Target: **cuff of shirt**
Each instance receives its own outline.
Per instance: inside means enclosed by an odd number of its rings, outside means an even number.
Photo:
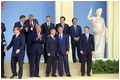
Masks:
[[[74,41],[75,39],[77,37],[74,37]]]
[[[19,52],[21,51],[18,49],[16,49],[20,51]]]
[[[92,52],[94,52],[93,50]]]
[[[39,39],[39,41],[43,40],[41,39],[43,38]]]

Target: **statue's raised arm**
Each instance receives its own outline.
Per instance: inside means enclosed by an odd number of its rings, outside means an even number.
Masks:
[[[93,22],[94,17],[90,17],[92,16],[92,8],[91,6],[89,13],[87,17],[87,20],[91,20],[89,21]]]

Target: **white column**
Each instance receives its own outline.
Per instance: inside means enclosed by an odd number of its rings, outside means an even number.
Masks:
[[[61,11],[61,1],[55,1],[55,24],[60,23]]]
[[[107,1],[107,24],[108,32],[109,36],[108,34],[109,38],[108,36],[109,40],[107,44],[107,58],[112,58],[113,54],[112,56],[113,50],[113,46],[112,41],[113,43],[113,33],[112,35],[113,31],[113,1]]]
[[[73,17],[73,1],[55,1],[55,24],[60,23],[60,18],[61,16],[65,16],[66,19],[65,22],[66,23],[70,26],[72,25],[72,22],[71,21]],[[72,62],[72,56],[71,43],[71,39],[69,36],[69,51],[68,58],[69,62]]]

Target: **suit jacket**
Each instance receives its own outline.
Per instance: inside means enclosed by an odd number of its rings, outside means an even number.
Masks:
[[[57,56],[57,52],[58,54],[57,49],[57,39],[54,40],[51,36],[49,37],[47,37],[47,43],[45,44],[47,44],[46,48],[47,54],[50,53],[50,57],[54,57]]]
[[[85,34],[82,34],[81,38],[80,39],[80,51],[83,51],[84,55],[88,54],[87,53],[87,49],[89,52],[90,55],[93,50],[94,52],[94,38],[92,34],[89,34],[89,37],[88,42]]]
[[[69,35],[69,25],[68,24],[64,24],[63,34],[64,33]],[[57,33],[58,31],[57,32],[58,27],[60,27],[61,26],[62,28],[61,22],[60,24],[59,22],[57,25],[56,23],[56,29],[55,27],[56,31]]]
[[[69,39],[67,34],[63,33],[62,39],[62,43],[60,45],[60,41],[59,34],[56,35],[57,41],[58,54],[59,52],[60,54],[60,50],[64,56],[65,54],[66,56],[66,51],[69,51]]]
[[[71,39],[71,43],[76,43],[76,42],[74,39],[75,37],[79,37],[79,40],[77,42],[78,44],[80,41],[80,37],[82,33],[81,26],[77,25],[76,31],[75,33],[75,29],[73,25],[70,27],[70,33]]]
[[[7,51],[8,50],[12,47],[13,47],[12,50],[12,57],[18,57],[26,55],[25,54],[24,49],[25,43],[25,39],[24,35],[20,33],[17,37],[16,39],[16,35],[13,35],[12,39],[10,43],[7,47]],[[17,54],[16,55],[16,50],[19,49],[21,51]]]
[[[38,24],[39,24],[37,20],[38,19],[33,19],[34,28],[35,29],[31,30],[31,26],[29,21],[28,18],[25,22],[26,27],[28,27],[28,32],[26,33],[27,41],[27,42],[31,42],[29,40],[30,36],[29,38],[29,33],[33,31],[36,31],[35,25]]]
[[[45,42],[45,35],[42,33],[39,34],[43,35],[41,40],[37,40],[36,42],[37,34],[37,32],[31,32],[30,35],[30,40],[31,44],[30,49],[30,54],[36,54],[36,53],[40,55],[44,54],[44,52],[42,44],[46,43]]]
[[[1,57],[4,57],[5,55],[4,49],[4,45],[3,42],[5,42],[5,39],[3,34],[1,34]]]
[[[5,24],[1,22],[1,27],[3,32],[7,31],[6,30]]]
[[[27,32],[26,33],[26,29],[25,31],[26,26],[24,22],[23,28],[20,33],[21,33],[25,36]],[[21,28],[22,26],[20,22],[21,21],[17,22],[16,22],[13,29],[16,27],[17,27]]]
[[[50,27],[48,29],[47,22],[46,22],[42,24],[42,31],[45,35],[47,39],[48,34],[49,36],[50,34],[50,30],[55,28],[53,23],[50,22]]]

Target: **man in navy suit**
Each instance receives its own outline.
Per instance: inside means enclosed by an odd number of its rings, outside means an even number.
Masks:
[[[47,64],[46,73],[46,77],[49,77],[49,75],[51,71],[51,65],[52,67],[52,76],[54,77],[58,77],[55,75],[56,71],[57,59],[57,54],[58,56],[57,51],[57,41],[55,37],[54,37],[56,33],[56,30],[55,29],[51,29],[51,33],[49,37],[47,37],[47,44],[46,42],[47,46],[46,48],[47,52],[47,57],[48,55],[47,60]]]
[[[29,39],[30,39],[29,35],[30,36],[29,34],[34,31],[35,33],[36,29],[35,27],[39,24],[36,18],[35,20],[33,14],[30,14],[29,17],[30,18],[25,21],[25,25],[28,27],[28,31],[26,35],[27,45],[27,51],[28,61],[29,61],[30,47],[31,44]]]
[[[28,28],[25,24],[25,16],[23,15],[20,16],[20,21],[15,23],[13,30],[14,30],[15,27],[19,27],[20,29],[20,33],[24,35],[25,37],[25,43],[27,43],[26,36],[28,32]],[[24,49],[25,51],[25,48]]]
[[[81,61],[81,72],[83,77],[85,73],[85,67],[86,57],[87,59],[87,76],[92,76],[90,75],[91,69],[92,60],[92,56],[94,53],[94,38],[92,34],[89,34],[89,28],[90,27],[86,26],[84,28],[85,33],[83,34],[82,35],[80,39],[80,51],[82,60]]]
[[[34,74],[34,77],[40,77],[39,74],[39,63],[41,55],[45,54],[44,53],[43,46],[41,45],[45,43],[45,35],[41,32],[41,28],[42,29],[40,25],[37,25],[36,28],[36,32],[34,32],[30,33],[30,40],[31,44],[30,51],[30,77],[33,77]],[[34,65],[35,67],[35,74],[34,71]]]
[[[51,21],[51,16],[47,15],[49,16],[46,16],[46,22],[42,24],[42,31],[45,35],[46,40],[47,42],[47,38],[50,34],[50,30],[55,28],[53,23],[49,22]],[[47,57],[46,48],[46,44],[44,44],[44,63],[47,63]]]
[[[2,27],[1,29],[1,78],[6,78],[8,77],[4,76],[4,55],[5,57],[4,46],[8,45],[7,44],[7,41],[6,43],[5,38],[3,34],[2,33]]]
[[[56,39],[57,37],[57,41],[58,55],[59,53],[58,60],[58,68],[60,76],[63,76],[63,60],[64,62],[64,66],[65,72],[68,77],[71,77],[69,69],[68,57],[69,49],[69,39],[67,34],[63,33],[63,27],[58,27],[58,30],[59,34],[57,34]]]
[[[62,16],[60,18],[60,23],[56,24],[56,28],[55,28],[57,33],[59,32],[57,31],[59,26],[63,27],[63,33],[70,35],[69,34],[69,25],[63,22],[65,22],[65,18],[66,17]]]
[[[12,53],[11,57],[12,55],[11,60],[11,67],[13,75],[9,78],[14,78],[14,76],[17,76],[16,67],[16,63],[18,62],[19,67],[18,76],[20,80],[22,78],[23,68],[23,61],[25,53],[24,50],[25,43],[25,39],[24,35],[20,33],[20,28],[19,27],[15,27],[14,30],[14,32],[15,36],[14,34],[10,43],[4,50],[4,52],[5,52],[11,48],[12,47],[13,47],[12,52]]]
[[[80,44],[79,46],[80,42],[80,38],[82,37],[80,37],[82,33],[81,26],[77,25],[77,18],[73,18],[72,21],[73,24],[70,28],[71,44],[72,46],[72,54],[73,62],[76,63],[76,54],[75,56],[76,46],[77,48],[77,53],[79,61],[80,63],[81,61],[81,56],[79,50],[80,52]]]

